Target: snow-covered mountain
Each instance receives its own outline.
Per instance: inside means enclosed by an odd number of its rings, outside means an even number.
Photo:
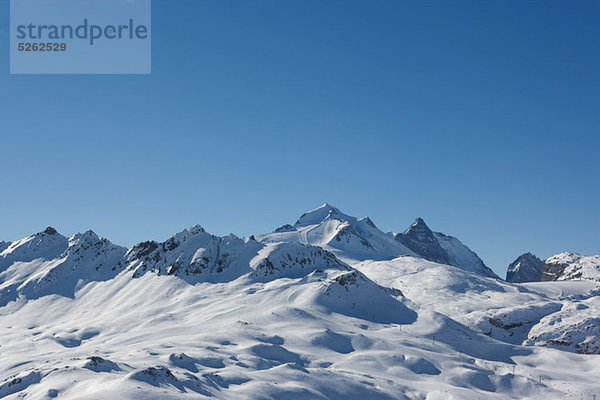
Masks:
[[[534,255],[530,253],[525,253],[518,257],[514,262],[510,264],[507,270],[506,279],[509,282],[535,282],[540,281],[545,265],[544,261],[538,258]]]
[[[402,255],[416,255],[412,251],[378,229],[369,217],[357,218],[346,215],[336,208],[327,203],[302,215],[294,225],[285,225],[277,229],[272,233],[256,237],[259,241],[267,243],[288,242],[294,242],[318,246],[330,251],[343,260],[349,262],[370,259],[389,259]]]
[[[9,247],[11,243],[10,242],[0,241],[0,253],[2,252]]]
[[[0,247],[0,399],[338,399],[549,399],[590,398],[598,389],[600,328],[600,283],[589,280],[516,284],[502,281],[489,272],[481,260],[457,239],[431,231],[420,219],[401,235],[382,233],[369,218],[353,218],[326,204],[268,235],[245,238],[212,235],[196,225],[161,242],[145,241],[126,250],[89,231],[66,238],[51,228]],[[588,270],[591,260],[566,255],[555,260],[569,277],[572,264]]]
[[[600,255],[586,256],[570,252],[565,252],[552,256],[543,261],[529,253],[523,254],[519,258],[509,265],[507,272],[507,281],[514,282],[558,281],[580,279],[600,282]]]
[[[586,256],[570,252],[565,252],[549,257],[545,262],[546,266],[542,275],[542,280],[565,280],[582,279],[600,282],[600,255]]]
[[[126,248],[114,245],[106,239],[98,237],[94,232],[88,231],[82,234],[77,234],[68,239],[58,233],[51,227],[37,234],[12,243],[7,249],[0,254],[0,303],[1,307],[21,296],[33,299],[50,294],[59,294],[64,296],[73,297],[76,287],[91,281],[99,281],[111,279],[117,274],[113,268],[126,252]]]
[[[485,276],[493,277],[497,277],[495,273],[489,268],[484,263],[476,254],[456,238],[437,232],[432,232],[422,218],[418,218],[405,232],[394,235],[394,238],[418,255],[428,260],[438,263],[450,265]]]
[[[304,214],[292,225],[284,225],[272,233],[258,237],[258,240],[265,242],[297,242],[319,246],[329,250],[339,258],[351,264],[358,261],[373,260],[390,260],[403,255],[418,257],[439,263],[451,265],[486,276],[496,277],[492,270],[488,268],[476,254],[454,237],[431,231],[422,219],[418,218],[403,234],[387,234],[378,229],[369,217],[357,218],[349,216],[329,204],[325,204],[320,207]]]

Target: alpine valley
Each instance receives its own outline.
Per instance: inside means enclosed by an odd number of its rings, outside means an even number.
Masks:
[[[420,217],[402,233],[383,233],[369,217],[355,219],[327,203],[270,233],[241,238],[234,235],[216,236],[195,225],[161,242],[147,241],[126,249],[90,231],[66,237],[52,228],[13,242],[0,242],[0,399],[17,399],[293,399],[600,399],[600,257],[564,252],[543,260],[527,252],[509,266],[506,281],[497,276],[473,251],[455,237],[432,231]]]

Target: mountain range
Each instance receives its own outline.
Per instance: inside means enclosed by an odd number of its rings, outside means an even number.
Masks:
[[[14,242],[0,243],[0,398],[129,399],[229,398],[268,399],[388,399],[565,398],[592,395],[598,387],[593,373],[600,374],[600,300],[599,257],[562,253],[543,261],[527,252],[510,265],[504,282],[471,250],[456,238],[431,230],[420,217],[402,233],[383,233],[369,217],[355,218],[326,203],[270,233],[242,238],[233,235],[215,236],[196,224],[161,242],[147,241],[125,249],[89,231],[66,238],[52,227]],[[554,368],[561,364],[569,373]]]
[[[506,280],[510,282],[524,282],[553,281],[570,280],[579,279],[600,282],[600,255],[586,256],[571,252],[563,252],[548,258],[544,261],[530,253],[526,253],[518,257],[514,262],[509,265],[507,272]]]

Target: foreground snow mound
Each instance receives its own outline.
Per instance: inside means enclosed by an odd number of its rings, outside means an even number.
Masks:
[[[533,347],[528,353],[519,347],[495,341],[441,314],[427,311],[411,312],[397,292],[381,288],[359,273],[332,268],[314,271],[303,277],[260,280],[243,278],[228,282],[188,284],[177,276],[145,274],[134,280],[126,273],[106,282],[91,282],[79,291],[74,299],[57,296],[48,296],[29,301],[15,309],[0,308],[0,329],[3,339],[0,349],[0,388],[11,398],[110,399],[294,399],[423,399],[427,398],[494,399],[517,398],[562,398],[566,392],[591,393],[599,366],[579,355]],[[576,378],[555,369],[556,363],[581,374]],[[544,374],[544,382],[538,383],[538,374]]]
[[[315,301],[320,304],[324,305],[330,310],[344,315],[379,323],[409,324],[415,321],[417,314],[401,302],[402,294],[399,290],[389,289],[379,286],[358,271],[347,271],[334,276],[323,282],[317,293]]]
[[[600,297],[594,296],[583,300],[574,300],[566,302],[560,311],[548,315],[532,328],[528,335],[526,345],[545,346],[586,354],[600,354]]]
[[[524,305],[515,305],[478,313],[479,319],[475,322],[475,326],[482,332],[489,336],[502,341],[515,344],[523,344],[527,339],[530,330],[540,322],[544,317],[562,310],[562,302],[545,301],[541,302]]]
[[[580,353],[598,353],[600,324],[599,316],[600,288],[595,284],[587,281],[534,283],[521,286],[513,285],[448,266],[409,257],[401,257],[395,260],[375,262],[370,261],[356,264],[356,268],[382,286],[397,288],[424,310],[440,312],[479,332],[498,340],[515,345],[544,346]]]

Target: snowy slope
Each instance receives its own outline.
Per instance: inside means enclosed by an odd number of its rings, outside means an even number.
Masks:
[[[542,276],[542,280],[565,280],[582,279],[600,282],[600,255],[586,256],[571,252],[564,252],[548,258],[545,262],[546,267]]]
[[[48,260],[56,258],[65,251],[68,246],[68,239],[58,233],[54,228],[48,227],[44,231],[11,243],[5,250],[0,253],[0,273],[16,262],[29,262],[38,259],[44,259]]]
[[[0,253],[1,253],[10,246],[11,243],[10,242],[0,241]]]
[[[367,261],[354,266],[380,285],[397,288],[423,309],[434,310],[454,319],[479,332],[507,343],[531,346],[548,346],[576,352],[600,354],[600,350],[595,345],[600,342],[600,337],[597,308],[600,303],[600,285],[585,281],[568,283],[551,282],[531,284],[527,286],[516,285],[481,276],[450,266],[408,257],[401,257],[392,261],[382,262]],[[548,339],[556,336],[568,336],[570,340]],[[547,331],[547,336],[539,334]]]
[[[378,260],[389,259],[402,255],[417,255],[402,244],[378,229],[368,217],[358,218],[348,216],[329,204],[325,204],[320,207],[302,215],[294,225],[285,225],[279,228],[273,233],[256,237],[259,241],[267,243],[278,242],[295,242],[319,246],[333,253],[339,258],[350,263],[360,260],[373,259]]]
[[[94,232],[88,231],[82,234],[77,234],[68,239],[59,234],[54,230],[48,230],[14,243],[0,255],[0,264],[14,262],[0,274],[0,307],[22,296],[32,299],[51,294],[57,294],[72,297],[77,286],[90,281],[109,280],[117,274],[111,269],[125,255],[126,249],[112,244],[106,239],[98,237]]]
[[[258,237],[259,242],[297,242],[319,246],[331,251],[339,258],[350,264],[367,260],[389,260],[405,255],[424,258],[428,260],[451,265],[486,276],[497,277],[476,254],[454,237],[431,231],[422,219],[418,218],[403,234],[384,234],[368,217],[360,218],[350,217],[329,204],[325,204],[302,215],[294,225],[284,225],[272,233]]]
[[[265,281],[254,280],[249,274],[229,282],[191,284],[178,277],[147,272],[133,279],[133,271],[124,271],[110,281],[91,282],[77,290],[74,299],[58,296],[47,296],[34,300],[17,302],[0,309],[0,329],[3,339],[0,349],[0,398],[123,399],[254,399],[258,398],[281,399],[473,399],[540,398],[559,399],[593,393],[600,367],[594,360],[581,355],[536,347],[526,348],[496,341],[439,313],[417,307],[395,293],[377,286],[357,273],[334,269],[314,271],[296,279],[282,278]]]
[[[441,233],[428,235],[451,258],[442,261],[463,260],[456,266],[429,261],[379,229],[367,218],[351,218],[329,205],[303,215],[296,223],[260,237],[215,236],[195,225],[162,242],[146,241],[125,250],[90,231],[67,238],[51,229],[12,243],[0,255],[0,399],[350,399],[580,399],[597,393],[600,370],[598,321],[600,285],[592,280],[511,284],[489,276],[468,262],[473,256]]]

